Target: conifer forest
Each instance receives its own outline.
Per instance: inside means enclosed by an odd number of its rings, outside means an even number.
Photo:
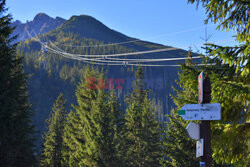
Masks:
[[[79,15],[69,10],[64,11],[71,12],[71,16],[68,20],[60,17],[53,18],[44,13],[38,13],[33,20],[23,23],[13,18],[12,12],[7,0],[0,0],[0,167],[182,167],[250,167],[250,161],[250,41],[250,0],[181,0],[194,10],[201,10],[204,15],[204,26],[211,26],[224,33],[234,32],[233,41],[238,44],[229,46],[209,42],[207,36],[202,47],[203,51],[198,51],[193,48],[187,49],[150,42],[131,37],[110,28],[93,16],[87,15]],[[190,129],[193,124],[199,129]],[[31,10],[26,3],[27,8],[22,11]],[[168,13],[167,9],[161,13]],[[198,137],[191,137],[197,133]],[[215,104],[218,108],[212,108]],[[126,2],[116,2],[122,4]]]

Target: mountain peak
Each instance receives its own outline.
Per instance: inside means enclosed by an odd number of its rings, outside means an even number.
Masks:
[[[18,33],[17,41],[24,40],[28,39],[29,37],[28,33],[27,35],[27,30],[31,32],[33,31],[37,34],[41,34],[46,33],[58,27],[63,23],[65,22],[65,19],[59,17],[53,18],[44,13],[38,13],[34,18],[33,20],[23,24],[19,21],[18,20],[12,23],[12,26],[16,26],[16,28],[13,33],[13,35],[17,35]]]
[[[17,20],[12,23],[15,27],[16,26],[21,24],[23,23],[19,20]]]
[[[49,19],[53,19],[51,17],[44,13],[38,13],[34,18],[33,20],[35,21],[36,20],[44,20],[44,21]]]
[[[76,16],[78,15],[74,15],[68,20],[75,23],[79,23],[82,24],[88,22],[89,24],[91,20],[92,22],[93,23],[101,23],[102,25],[102,23],[98,21],[98,20],[91,16],[87,15],[82,15]]]
[[[101,22],[99,21],[95,18],[91,16],[87,15],[77,15],[79,16],[74,15],[61,26],[59,30],[65,32],[69,33],[74,33],[78,34],[83,37],[87,38],[91,38],[104,41],[105,42],[113,42],[126,41],[129,37],[126,36],[120,33],[109,28]]]
[[[86,17],[94,18],[92,16],[88,15],[74,15],[71,17],[84,18],[88,18]]]
[[[35,16],[42,16],[43,15],[48,16],[48,15],[42,12],[39,13]]]

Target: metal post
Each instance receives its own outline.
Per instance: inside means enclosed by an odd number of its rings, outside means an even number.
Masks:
[[[200,138],[203,138],[204,140],[204,153],[202,157],[201,158],[200,166],[205,167],[211,167],[212,159],[211,139],[211,134],[210,121],[204,120],[206,121],[202,121],[200,127]],[[210,103],[211,99],[211,85],[209,77],[206,74],[203,84],[203,103]]]

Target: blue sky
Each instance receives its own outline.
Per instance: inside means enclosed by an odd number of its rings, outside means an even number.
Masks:
[[[187,49],[191,46],[195,52],[196,51],[195,47],[199,49],[201,44],[204,42],[200,37],[204,38],[205,30],[203,19],[205,19],[205,10],[200,6],[197,11],[195,4],[188,4],[186,0],[126,0],[122,1],[114,0],[7,0],[7,7],[9,8],[8,12],[12,14],[14,20],[18,19],[24,22],[32,20],[36,14],[42,12],[47,14],[52,17],[59,16],[68,19],[73,15],[78,15],[82,14],[91,15],[109,27],[127,35],[133,37],[166,45]],[[220,31],[216,31],[216,25],[209,23],[207,28],[208,34],[213,34],[209,42],[220,41],[220,45],[235,45],[234,38],[231,36],[236,35],[232,32]]]

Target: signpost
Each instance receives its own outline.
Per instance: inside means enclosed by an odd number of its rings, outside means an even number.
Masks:
[[[221,118],[221,107],[220,103],[215,103],[211,104],[207,103],[209,104],[187,104],[182,107],[178,112],[179,115],[185,120],[220,120]]]
[[[198,140],[196,144],[196,157],[201,157],[200,167],[211,167],[212,160],[211,137],[211,133],[210,120],[220,120],[221,118],[221,107],[220,103],[216,103],[210,104],[211,98],[211,85],[210,80],[208,76],[205,76],[204,82],[203,79],[203,73],[202,71],[198,77],[198,103],[200,104],[187,104],[182,107],[178,112],[179,115],[185,120],[201,120],[201,124],[200,125],[191,122],[186,128],[190,137],[190,138]]]
[[[198,77],[198,102],[200,105],[203,101],[203,73],[202,71]]]

